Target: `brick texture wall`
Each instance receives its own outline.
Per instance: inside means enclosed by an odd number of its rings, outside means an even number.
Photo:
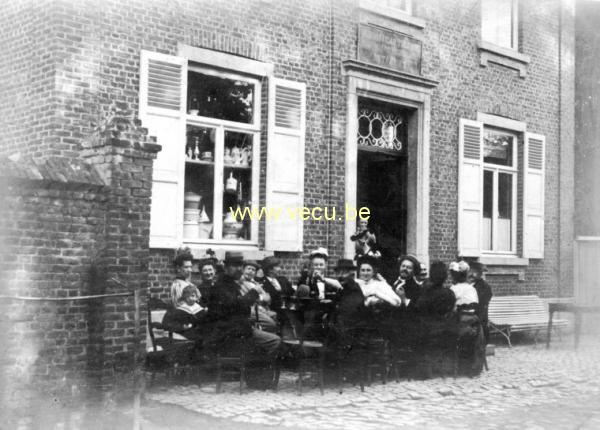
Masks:
[[[134,352],[145,340],[145,331],[134,332],[134,300],[131,296],[92,301],[59,301],[55,299],[87,295],[142,290],[144,300],[148,287],[148,242],[150,191],[153,160],[159,148],[132,119],[125,105],[113,105],[111,118],[84,142],[83,158],[48,157],[41,159],[24,156],[0,160],[0,241],[0,281],[5,295],[45,298],[40,301],[0,300],[2,316],[0,341],[5,349],[0,364],[4,399],[10,402],[17,387],[27,386],[33,380],[55,390],[65,389],[65,383],[91,384],[96,387],[106,383],[116,369],[133,365]],[[145,318],[142,312],[140,322],[144,328]]]
[[[350,0],[324,2],[315,0],[279,2],[259,0],[236,1],[181,0],[176,2],[142,1],[54,1],[40,4],[35,12],[39,22],[30,28],[46,30],[45,55],[40,72],[19,86],[21,92],[33,87],[52,108],[45,144],[36,137],[32,144],[19,146],[15,143],[25,131],[15,128],[11,133],[9,148],[26,152],[71,156],[82,151],[80,141],[92,132],[108,114],[113,101],[125,103],[136,113],[138,105],[139,75],[139,52],[143,49],[176,55],[178,42],[274,63],[274,76],[307,82],[307,110],[305,184],[305,205],[336,205],[341,211],[344,201],[345,173],[344,168],[345,144],[346,116],[346,79],[341,72],[341,61],[356,58],[358,19],[358,2]],[[560,212],[559,147],[571,144],[558,127],[573,128],[572,120],[561,118],[559,108],[559,0],[520,1],[519,50],[532,58],[525,78],[519,77],[517,71],[492,63],[485,67],[479,66],[480,14],[479,1],[471,0],[441,2],[434,0],[416,2],[415,14],[426,22],[422,31],[406,25],[400,28],[423,41],[423,75],[441,82],[433,93],[431,110],[430,235],[430,259],[453,260],[457,251],[457,147],[459,117],[475,119],[477,111],[506,116],[527,123],[528,130],[543,134],[547,139],[545,259],[532,261],[524,270],[524,281],[518,282],[516,275],[496,275],[499,293],[534,291],[544,296],[560,295],[560,272],[570,268],[561,266],[560,222],[570,222]],[[308,221],[304,229],[304,251],[323,245],[329,248],[333,263],[343,252],[343,226],[340,222]],[[168,250],[152,250],[149,255],[151,291],[159,295],[172,275]],[[298,275],[302,262],[299,253],[281,253],[287,273],[293,277]],[[27,6],[5,8],[0,18],[6,22],[18,19]],[[393,27],[398,25],[373,14],[369,19],[372,23]],[[31,100],[24,109],[13,114],[28,121]],[[22,62],[9,61],[5,73],[20,69]],[[266,130],[263,126],[262,155],[266,153]],[[573,17],[563,13],[563,24]],[[46,68],[53,79],[44,78]],[[562,54],[572,55],[567,46]],[[15,47],[13,53],[21,52],[22,48]]]

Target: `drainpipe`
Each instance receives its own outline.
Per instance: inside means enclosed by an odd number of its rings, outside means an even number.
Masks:
[[[333,58],[334,54],[334,43],[335,39],[334,28],[334,0],[329,0],[329,22],[330,44],[329,67],[328,112],[328,131],[329,135],[326,161],[327,177],[327,195],[326,200],[328,206],[332,206],[332,202],[331,195],[331,168],[332,148],[334,143],[333,132],[333,117],[334,113],[333,104],[333,96],[334,62]],[[325,220],[326,228],[326,248],[329,252],[330,242],[330,221]]]
[[[558,20],[558,76],[558,137],[559,143],[558,147],[559,151],[558,164],[559,173],[558,178],[558,202],[559,206],[558,219],[559,232],[558,239],[559,253],[558,251],[559,260],[557,278],[558,282],[557,287],[557,293],[558,297],[562,297],[561,284],[562,284],[561,275],[563,272],[563,267],[564,265],[562,256],[563,252],[562,243],[562,207],[561,203],[562,189],[561,178],[562,168],[562,164],[560,155],[563,142],[562,141],[562,61],[562,43],[563,15],[562,4],[561,0],[558,0],[558,11],[559,15]]]

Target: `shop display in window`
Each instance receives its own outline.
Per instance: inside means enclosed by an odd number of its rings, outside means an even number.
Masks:
[[[184,219],[184,239],[191,241],[202,239],[248,241],[252,239],[252,221],[249,216],[253,201],[253,142],[259,135],[260,125],[255,122],[255,93],[258,82],[251,80],[246,81],[212,71],[201,72],[193,70],[188,73],[188,109],[186,142],[184,150],[185,160],[185,192],[192,200],[186,200]],[[201,200],[196,204],[195,196],[200,196]],[[247,214],[244,220],[240,214]]]

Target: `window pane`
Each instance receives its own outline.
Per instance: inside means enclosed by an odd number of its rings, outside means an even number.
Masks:
[[[255,91],[254,85],[248,82],[203,74],[191,71],[188,74],[188,91],[187,95],[188,105],[188,114],[208,117],[244,123],[252,123],[253,119]]]
[[[223,159],[224,163],[223,228],[223,239],[230,240],[251,240],[251,221],[248,215],[243,220],[240,212],[251,209],[252,195],[252,156],[253,134],[225,131],[225,139]]]
[[[506,166],[513,166],[513,153],[515,142],[515,138],[512,134],[486,128],[484,131],[484,162],[489,163]]]
[[[514,48],[513,43],[513,33],[512,12],[513,0],[482,0],[482,36],[483,40],[490,42],[503,47]]]
[[[482,246],[482,250],[492,250],[492,226],[493,204],[493,171],[484,171],[484,184],[483,207]]]
[[[513,188],[512,184],[513,178],[513,174],[499,173],[498,178],[498,233],[497,250],[502,251],[511,251],[512,228],[513,222],[512,223],[513,193]]]
[[[184,239],[204,239],[213,238],[214,182],[214,154],[216,130],[212,128],[191,126],[187,125],[187,131],[185,152],[186,162],[185,176]]]

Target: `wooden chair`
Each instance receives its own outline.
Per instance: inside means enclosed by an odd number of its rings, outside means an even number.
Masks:
[[[170,306],[159,299],[153,298],[149,298],[147,307],[148,329],[148,334],[150,341],[150,348],[147,352],[146,359],[146,364],[152,371],[152,382],[154,382],[155,376],[157,370],[164,369],[168,379],[179,375],[180,370],[185,370],[192,364],[195,342],[186,339],[170,330],[161,323],[164,315]]]
[[[239,393],[243,395],[244,386],[247,385],[247,377],[249,353],[252,346],[252,338],[241,338],[238,345],[239,349],[236,351],[223,352],[217,349],[216,362],[217,367],[216,372],[216,393],[221,393],[223,375],[229,374],[234,375],[239,375]],[[253,328],[261,329],[258,314],[258,304],[254,304],[254,310],[256,318],[253,324]],[[277,368],[275,371],[275,390],[278,382],[279,372]]]
[[[475,308],[466,307],[457,311],[457,319],[459,330],[456,340],[456,344],[454,354],[454,379],[458,374],[461,348],[464,346],[466,341],[470,344],[468,347],[472,353],[470,359],[472,363],[469,372],[478,374],[481,370],[480,365],[488,371],[486,356],[486,345],[483,327],[477,314],[477,309],[475,305]],[[462,324],[461,317],[470,317],[474,322],[470,323],[466,323],[465,329],[475,330],[475,333],[466,335],[461,333],[460,326]]]
[[[230,374],[239,375],[239,393],[242,394],[246,383],[247,360],[248,354],[248,345],[249,339],[242,338],[240,344],[240,349],[237,353],[230,352],[224,353],[218,350],[216,357],[216,363],[217,367],[216,372],[216,392],[218,395],[221,391],[223,375]]]
[[[306,339],[306,329],[310,324],[302,324],[298,314],[307,308],[305,306],[316,306],[315,301],[302,300],[294,298],[287,298],[288,305],[294,303],[293,309],[289,308],[285,309],[286,316],[291,325],[293,338],[283,338],[282,342],[295,350],[299,358],[298,369],[298,392],[301,396],[303,387],[303,377],[305,373],[308,373],[309,365],[316,366],[317,370],[319,388],[322,395],[324,394],[324,373],[326,353],[327,348],[324,341],[318,340]],[[327,320],[322,323],[327,326]]]

